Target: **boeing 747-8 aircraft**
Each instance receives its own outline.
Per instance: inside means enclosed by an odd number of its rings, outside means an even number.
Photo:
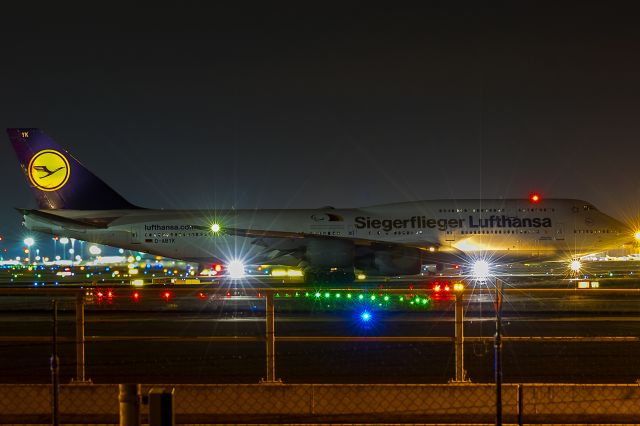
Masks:
[[[26,227],[32,230],[184,260],[204,265],[212,262],[293,265],[304,268],[307,280],[351,281],[356,269],[374,277],[419,274],[423,264],[464,263],[466,259],[489,256],[512,261],[519,259],[568,259],[620,247],[634,240],[633,231],[620,222],[601,212],[588,202],[574,199],[541,199],[538,195],[525,199],[433,200],[397,203],[356,208],[345,208],[246,210],[160,210],[141,208],[130,203],[82,165],[41,130],[30,128],[12,128],[8,133],[22,168],[37,198],[38,209],[21,209]]]

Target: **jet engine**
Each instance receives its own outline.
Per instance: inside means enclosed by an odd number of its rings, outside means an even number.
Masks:
[[[352,268],[354,260],[354,244],[350,241],[323,239],[311,239],[308,243],[306,249],[306,261],[309,266],[315,268]]]
[[[393,248],[376,249],[364,248],[357,253],[355,267],[371,275],[413,275],[421,273],[422,259],[422,253],[420,249],[399,247]]]

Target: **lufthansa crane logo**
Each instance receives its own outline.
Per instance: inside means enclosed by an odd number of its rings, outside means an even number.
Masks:
[[[69,163],[65,156],[56,150],[47,150],[38,151],[30,160],[28,168],[28,175],[31,183],[37,188],[43,191],[55,191],[60,189],[67,183],[70,173]]]

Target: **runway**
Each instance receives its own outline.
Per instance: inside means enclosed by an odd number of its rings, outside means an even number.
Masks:
[[[152,290],[142,295],[147,299],[135,303],[118,287],[111,301],[87,304],[86,313],[86,346],[87,376],[95,383],[135,382],[156,383],[255,383],[265,377],[264,300],[256,297],[207,297],[205,301],[190,294],[176,295],[167,303]],[[323,291],[320,297],[280,298],[275,301],[276,375],[286,383],[447,383],[454,375],[454,344],[444,338],[442,342],[362,342],[357,339],[376,337],[452,337],[454,333],[454,302],[446,298],[432,298],[427,305],[415,307],[392,300],[383,306],[367,301],[348,303],[336,300],[334,291],[327,299]],[[512,382],[634,383],[640,376],[640,339],[639,294],[611,295],[588,290],[565,293],[539,293],[518,290],[505,296],[503,307],[504,347],[504,381]],[[0,296],[2,335],[0,358],[0,381],[17,383],[46,382],[50,379],[49,363],[50,345],[46,338],[51,330],[49,306],[50,297]],[[473,382],[491,382],[493,378],[493,343],[495,307],[492,294],[470,295],[464,300],[465,322],[465,369]],[[69,339],[60,343],[61,376],[64,383],[70,381],[75,375],[74,315],[72,299],[60,298],[59,336]],[[509,338],[530,336],[603,337],[620,339],[606,342],[544,341],[510,341]],[[320,336],[344,338],[340,341],[307,342],[297,338]],[[44,336],[40,342],[8,341],[10,336],[35,336]],[[208,336],[237,336],[235,341],[223,342],[208,340]],[[369,321],[363,321],[361,314],[366,310],[372,315]],[[174,336],[175,340],[155,340],[161,336]],[[138,340],[120,340],[127,336],[138,336]]]

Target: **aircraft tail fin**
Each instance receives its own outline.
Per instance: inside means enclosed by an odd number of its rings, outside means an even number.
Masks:
[[[7,132],[22,168],[35,194],[40,209],[66,209],[89,210],[133,209],[138,208],[126,200],[61,147],[42,130],[35,128],[8,128]]]

